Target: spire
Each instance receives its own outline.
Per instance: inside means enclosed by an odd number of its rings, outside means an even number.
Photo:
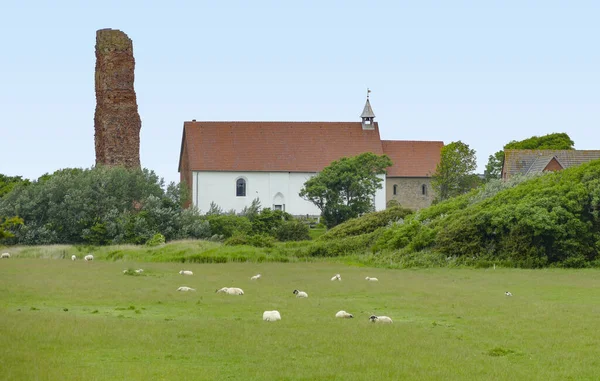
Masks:
[[[375,115],[370,104],[369,95],[371,91],[370,89],[367,89],[367,98],[363,111],[361,115],[362,121],[362,125],[363,129],[367,129],[371,130],[374,129],[374,124],[373,126]]]

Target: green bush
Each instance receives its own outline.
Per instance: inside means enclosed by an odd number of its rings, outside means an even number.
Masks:
[[[157,233],[153,235],[146,243],[147,246],[158,246],[166,243],[165,238],[161,233]]]
[[[232,246],[243,245],[248,245],[248,238],[246,235],[240,234],[238,233],[229,238],[224,241],[224,245]]]
[[[306,240],[310,239],[309,228],[307,224],[301,221],[292,219],[294,220],[283,221],[279,227],[275,231],[275,237],[280,241],[299,241]]]
[[[248,235],[252,230],[252,224],[246,217],[227,214],[220,215],[208,215],[207,217],[212,235],[219,235],[225,238],[231,237],[236,233],[244,235]]]
[[[274,246],[275,244],[275,238],[269,235],[265,234],[259,234],[251,236],[248,239],[248,244],[255,247],[261,247],[270,248]]]
[[[413,213],[411,210],[399,207],[393,207],[382,211],[369,213],[357,218],[351,219],[331,229],[326,233],[320,237],[320,240],[325,240],[336,239],[370,233],[377,229],[388,225],[396,221],[401,220]]]

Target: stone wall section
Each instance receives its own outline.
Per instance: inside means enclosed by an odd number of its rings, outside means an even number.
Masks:
[[[130,168],[140,168],[140,137],[141,123],[134,88],[134,72],[135,64],[132,40],[122,31],[110,29],[101,29],[96,32],[96,41],[95,52],[96,56],[95,79],[96,107],[94,120],[95,136],[96,164],[113,166],[120,165]]]
[[[391,200],[395,200],[403,207],[415,210],[421,209],[430,206],[435,196],[434,192],[431,186],[431,178],[420,178],[416,177],[412,178],[406,177],[386,177],[386,203]],[[396,185],[396,193],[394,196],[394,185]],[[426,192],[423,195],[423,189]]]

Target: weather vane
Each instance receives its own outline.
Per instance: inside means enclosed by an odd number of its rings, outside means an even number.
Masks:
[[[369,99],[369,95],[371,92],[371,91],[368,87],[367,90],[367,99]]]

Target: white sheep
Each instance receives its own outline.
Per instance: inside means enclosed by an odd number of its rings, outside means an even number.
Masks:
[[[296,297],[301,298],[308,298],[308,294],[306,292],[295,289],[292,293],[296,295]]]
[[[276,321],[281,320],[281,316],[279,312],[280,311],[274,310],[272,311],[264,311],[263,314],[263,321]]]
[[[511,292],[507,291],[505,293],[506,296],[513,296]]]
[[[5,259],[7,259],[11,257],[10,253],[6,252],[4,253],[2,253],[0,257],[0,258]]]
[[[193,272],[189,270],[182,270],[178,272],[180,273],[178,274],[185,275],[193,275]]]
[[[373,315],[368,319],[372,322],[377,323],[393,323],[392,319],[390,317],[384,316],[377,316]]]
[[[367,281],[376,282],[378,281],[378,278],[372,277],[368,277],[368,276],[365,278]]]
[[[232,287],[224,287],[215,291],[217,293],[225,293],[229,295],[244,295],[244,291],[240,288]]]
[[[338,311],[335,316],[337,318],[353,318],[353,315],[343,310],[339,311]]]
[[[136,269],[135,272],[139,274],[140,273],[144,272],[144,270],[140,268],[141,269]]]
[[[341,281],[341,275],[339,274],[334,275],[331,279],[331,281],[335,281],[337,280]]]
[[[72,255],[71,258],[72,261],[75,261],[77,259],[76,255]]]
[[[193,288],[191,288],[186,286],[182,286],[178,288],[177,291],[197,291]]]
[[[258,274],[253,276],[249,279],[253,280],[257,280],[261,278],[261,274]]]
[[[85,256],[84,259],[86,261],[92,261],[94,260],[94,256],[91,254],[89,254]]]

